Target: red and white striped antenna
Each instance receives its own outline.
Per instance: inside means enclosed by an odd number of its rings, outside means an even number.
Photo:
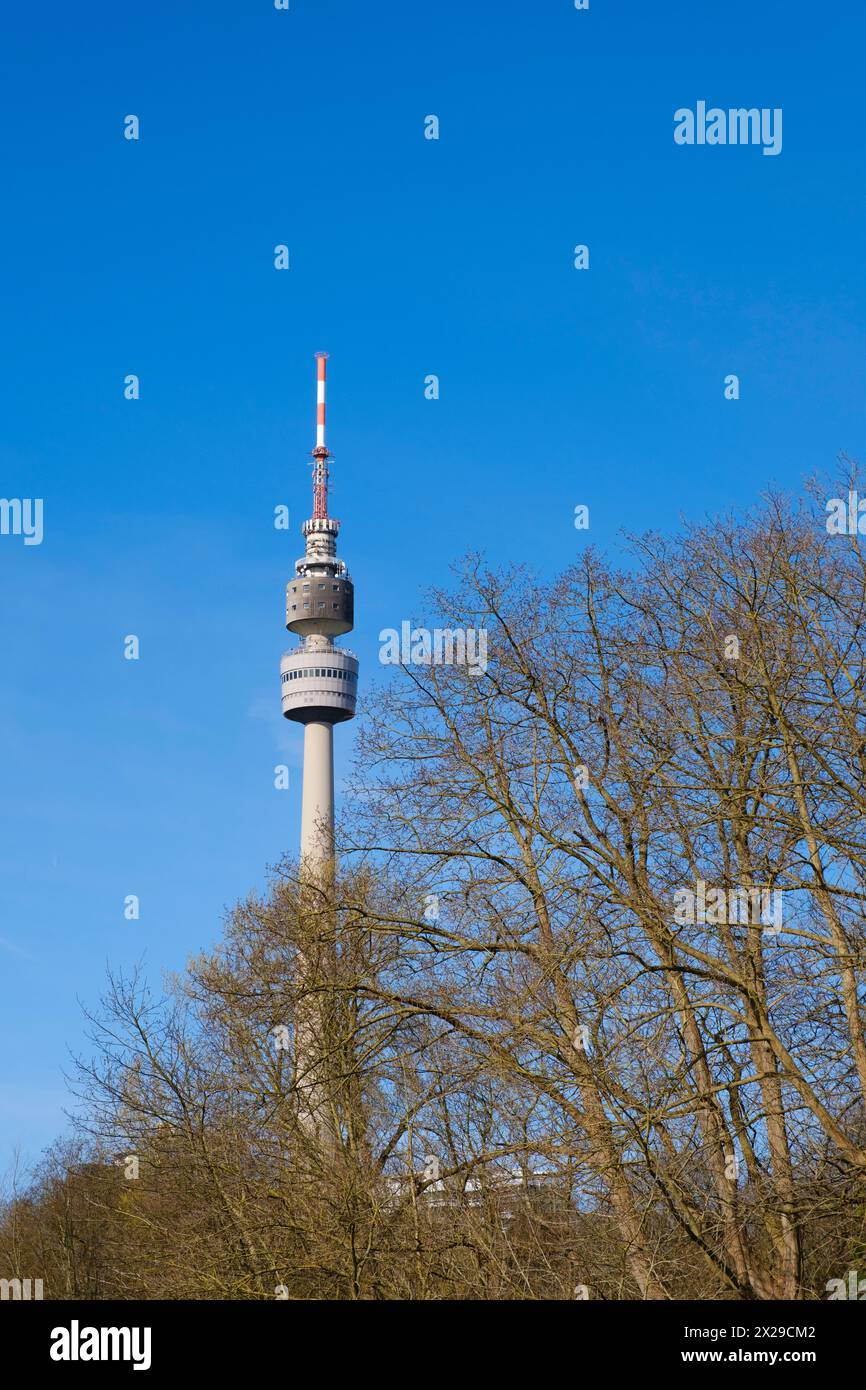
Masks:
[[[330,454],[325,443],[326,401],[326,362],[329,355],[325,352],[317,352],[317,423],[316,446],[313,451],[314,465],[313,482],[314,502],[313,519],[324,519],[328,517],[328,461]]]

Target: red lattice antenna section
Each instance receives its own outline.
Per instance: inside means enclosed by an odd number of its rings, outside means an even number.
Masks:
[[[313,519],[324,519],[328,517],[328,460],[330,455],[325,443],[326,397],[326,362],[329,354],[322,352],[315,353],[317,360],[317,424],[316,447],[313,452],[314,463],[313,482],[314,502]]]

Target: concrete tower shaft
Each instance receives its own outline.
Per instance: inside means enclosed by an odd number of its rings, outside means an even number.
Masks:
[[[334,854],[333,833],[334,786],[333,779],[333,723],[325,720],[311,720],[305,724],[300,861],[308,866],[332,862]]]

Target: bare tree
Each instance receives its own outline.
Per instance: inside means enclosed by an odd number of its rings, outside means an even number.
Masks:
[[[372,701],[361,741],[355,800],[340,830],[340,869],[317,894],[287,861],[266,895],[243,901],[227,920],[223,940],[155,999],[140,977],[114,979],[93,1021],[94,1057],[79,1064],[80,1145],[53,1153],[27,1193],[11,1194],[0,1216],[0,1261],[50,1271],[50,1296],[217,1298],[814,1298],[866,1250],[866,1047],[863,1015],[866,741],[863,642],[866,573],[857,537],[828,535],[822,519],[773,497],[752,516],[634,540],[632,566],[618,572],[593,553],[553,583],[467,561],[453,594],[433,596],[441,623],[488,630],[488,667],[414,663]]]

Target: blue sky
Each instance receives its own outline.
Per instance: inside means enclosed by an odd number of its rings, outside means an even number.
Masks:
[[[284,13],[267,0],[68,4],[53,0],[6,14],[0,57],[4,359],[0,382],[0,496],[44,498],[43,545],[0,536],[0,1171],[18,1145],[27,1160],[64,1128],[66,1051],[82,1048],[81,1002],[95,1004],[106,969],[145,957],[154,979],[218,937],[221,914],[298,841],[301,730],[280,720],[278,672],[285,592],[309,506],[308,453],[314,442],[314,351],[328,350],[332,503],[355,584],[362,691],[379,679],[378,631],[422,612],[421,594],[470,546],[556,572],[591,542],[615,550],[621,529],[674,528],[679,518],[747,505],[769,484],[799,490],[805,475],[833,468],[837,452],[864,453],[866,183],[862,67],[866,22],[859,4],[596,0],[582,13],[569,0],[293,1]],[[783,149],[675,146],[673,112],[697,104],[783,108]],[[338,775],[348,771],[353,730],[339,730]],[[277,762],[292,766],[291,791],[273,789]],[[273,530],[273,508],[290,505],[291,532]],[[590,505],[590,533],[573,529],[575,504]],[[125,634],[140,636],[141,660],[123,660]],[[123,399],[126,374],[140,375],[141,400]],[[141,921],[124,920],[124,897],[140,896]],[[589,244],[590,270],[573,269],[575,244]],[[276,244],[290,246],[291,270],[274,270]],[[726,374],[740,375],[741,399],[724,400]],[[141,118],[140,141],[122,138],[128,113]],[[422,138],[427,114],[440,117],[440,140]],[[440,400],[424,399],[427,374],[440,376]]]

